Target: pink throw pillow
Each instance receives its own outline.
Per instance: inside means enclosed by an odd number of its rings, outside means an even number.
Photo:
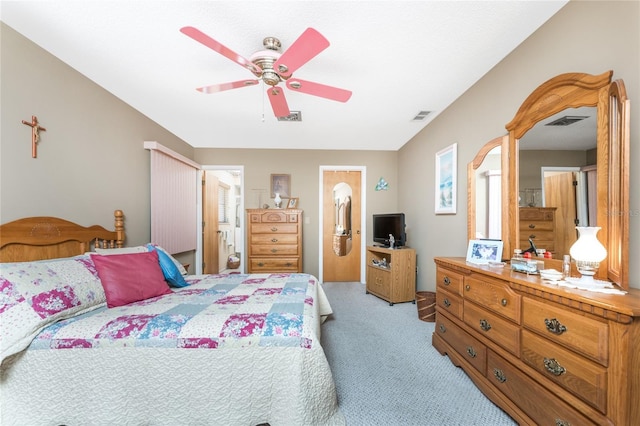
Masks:
[[[92,254],[91,257],[105,292],[108,307],[111,308],[162,295],[172,293],[166,282],[158,261],[158,254],[154,251],[148,252],[104,256]]]

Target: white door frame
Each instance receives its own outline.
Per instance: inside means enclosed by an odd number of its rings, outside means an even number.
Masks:
[[[366,217],[366,166],[351,166],[339,165],[331,166],[322,164],[319,168],[319,229],[318,240],[319,246],[318,250],[319,254],[319,269],[318,273],[320,282],[323,282],[323,226],[324,222],[323,195],[323,175],[325,171],[331,171],[335,170],[344,171],[359,171],[361,174],[361,180],[360,184],[361,190],[361,197],[360,201],[361,205],[361,245],[360,250],[361,254],[360,271],[360,282],[365,283],[366,251],[366,230],[367,226]]]
[[[246,238],[244,238],[246,229],[245,225],[244,202],[245,195],[244,182],[244,166],[240,165],[210,165],[206,166],[202,166],[198,176],[197,189],[197,247],[195,255],[195,262],[196,274],[202,274],[202,262],[203,244],[202,233],[203,229],[202,224],[203,220],[202,181],[202,173],[206,170],[221,170],[225,171],[229,170],[240,171],[240,183],[241,189],[240,206],[242,213],[240,216],[240,225],[242,232],[242,252],[243,258],[241,261],[241,272],[245,272],[246,258]]]

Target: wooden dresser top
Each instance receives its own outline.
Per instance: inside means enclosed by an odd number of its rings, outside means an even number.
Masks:
[[[589,312],[615,321],[627,323],[633,321],[637,316],[640,320],[640,289],[631,288],[626,294],[611,294],[601,293],[564,287],[542,280],[539,275],[530,275],[512,271],[508,263],[503,267],[497,267],[486,265],[479,265],[467,262],[464,257],[437,257],[433,259],[437,265],[451,269],[466,275],[477,273],[498,279],[508,281],[513,289],[523,293],[528,294],[559,303],[585,312]]]

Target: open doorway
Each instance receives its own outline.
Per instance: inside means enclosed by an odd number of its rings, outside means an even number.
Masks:
[[[225,272],[244,271],[244,196],[244,166],[204,166],[202,172],[202,207],[199,237],[200,235],[199,247],[196,265],[201,266],[199,270],[206,274],[213,274]]]

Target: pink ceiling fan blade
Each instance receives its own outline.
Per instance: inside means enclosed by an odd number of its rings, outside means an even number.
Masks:
[[[286,82],[287,87],[292,90],[340,102],[346,102],[350,99],[352,92],[348,90],[338,88],[318,83],[297,79],[291,79]]]
[[[276,117],[285,117],[291,114],[282,88],[277,86],[267,88],[267,92],[273,111]]]
[[[223,45],[194,27],[187,26],[180,29],[181,32],[186,35],[224,56],[233,61],[248,69],[253,73],[257,75],[260,75],[262,71],[259,67],[246,58]]]
[[[273,67],[280,75],[287,77],[325,49],[330,45],[329,41],[317,31],[312,28],[308,28],[302,34],[280,57],[274,64]]]
[[[241,80],[238,81],[220,84],[211,85],[197,88],[196,90],[206,94],[214,93],[238,88],[252,86],[258,84],[260,80]]]

